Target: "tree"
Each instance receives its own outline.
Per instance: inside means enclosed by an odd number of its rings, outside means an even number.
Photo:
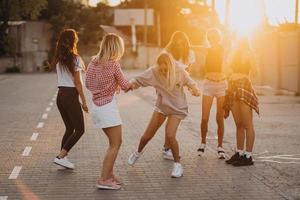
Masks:
[[[66,0],[48,0],[48,7],[44,10],[42,12],[40,19],[47,20],[52,26],[52,31],[53,35],[51,41],[52,47],[48,56],[51,61],[54,51],[55,43],[57,40],[60,32],[65,28],[71,28],[75,29],[78,33],[80,39],[79,42],[79,48],[97,44],[101,35],[100,24],[110,24],[112,20],[112,17],[109,13],[110,8],[106,5],[101,3],[96,6],[98,7],[89,7],[85,6],[80,3],[74,1]],[[91,48],[85,48],[89,50]]]
[[[155,13],[160,15],[161,29],[161,37],[162,45],[166,45],[169,40],[172,33],[177,30],[181,30],[187,33],[193,42],[194,43],[199,44],[203,37],[203,30],[190,23],[190,21],[195,20],[201,21],[201,19],[208,18],[214,19],[215,16],[208,6],[202,3],[198,0],[193,3],[189,0],[147,0],[148,8],[154,9]],[[145,1],[139,0],[126,0],[120,4],[119,8],[144,8]],[[149,27],[148,29],[149,36],[148,34],[149,42],[156,42],[156,33],[155,27]],[[142,38],[141,37],[143,30],[142,28],[138,28],[137,31],[138,37]],[[190,11],[188,14],[183,12],[183,8]]]
[[[9,26],[8,22],[11,20],[26,20],[37,19],[42,9],[44,9],[47,5],[47,0],[0,0],[0,56],[7,55],[8,53],[8,49],[9,43],[11,40],[8,35],[8,31],[7,31]]]

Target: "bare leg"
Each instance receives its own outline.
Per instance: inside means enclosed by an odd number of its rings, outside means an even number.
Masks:
[[[208,124],[210,112],[213,101],[213,97],[203,95],[202,104],[202,112],[201,129],[201,143],[202,143],[206,144],[206,140],[208,129]]]
[[[251,107],[242,102],[240,103],[241,113],[243,117],[243,123],[245,127],[246,133],[246,151],[248,152],[252,152],[254,144],[255,138],[255,133],[253,123],[253,115]]]
[[[152,138],[156,133],[157,131],[161,126],[164,122],[166,118],[164,115],[156,111],[154,111],[151,119],[145,131],[143,136],[141,137],[138,149],[138,152],[142,152],[142,151],[147,144]]]
[[[216,120],[218,127],[218,132],[217,130],[218,138],[218,147],[223,147],[224,128],[224,117],[223,119],[224,113],[223,106],[224,100],[224,96],[222,97],[218,97],[217,100],[217,105]]]
[[[169,116],[167,121],[166,128],[166,134],[168,139],[170,143],[171,150],[174,157],[174,162],[178,162],[180,161],[179,152],[179,147],[178,143],[176,139],[176,133],[179,125],[181,121],[181,119],[171,116]]]
[[[122,142],[122,132],[121,125],[118,126],[108,128],[104,128],[103,130],[108,138],[109,140],[109,147],[106,153],[105,157],[103,161],[103,165],[102,169],[101,178],[102,180],[106,180],[112,177],[113,167],[118,154],[118,152]]]
[[[241,111],[240,106],[240,102],[238,101],[234,101],[233,105],[231,110],[232,110],[233,117],[236,125],[236,131],[237,149],[240,150],[244,150],[245,132],[245,128],[243,123]]]

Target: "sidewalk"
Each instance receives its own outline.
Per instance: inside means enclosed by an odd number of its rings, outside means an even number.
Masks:
[[[84,200],[93,199],[126,199],[130,200],[139,199],[238,199],[300,199],[300,176],[299,164],[279,164],[263,161],[261,152],[265,156],[273,156],[279,154],[300,154],[298,146],[300,144],[299,127],[300,108],[299,104],[263,104],[261,108],[263,113],[261,119],[255,117],[257,136],[255,155],[256,162],[254,166],[242,168],[227,166],[222,160],[218,160],[215,151],[216,145],[214,120],[211,120],[208,145],[209,150],[204,157],[198,157],[197,152],[200,115],[200,98],[188,96],[190,108],[190,116],[183,121],[178,131],[178,137],[184,170],[184,176],[179,179],[169,178],[173,162],[162,160],[162,150],[164,135],[163,127],[147,146],[143,155],[133,168],[127,165],[127,159],[130,153],[137,148],[139,140],[151,116],[156,93],[150,88],[144,88],[134,92],[118,96],[119,107],[124,124],[123,129],[123,142],[116,166],[116,173],[123,179],[124,185],[120,191],[103,191],[95,189],[95,182],[99,175],[103,157],[107,147],[107,139],[101,131],[93,128],[90,115],[85,115],[86,125],[86,131],[83,137],[73,149],[68,157],[76,166],[76,170],[64,170],[53,164],[52,160],[59,150],[64,129],[63,124],[55,104],[54,96],[56,91],[54,74],[12,76],[0,82],[0,90],[4,95],[0,101],[1,120],[0,149],[0,200],[23,199],[29,200],[76,199]],[[228,154],[232,154],[234,139],[234,127],[231,118],[226,123],[225,147]],[[15,179],[8,179],[15,166],[23,166]],[[25,146],[33,147],[29,156],[22,156]],[[270,138],[273,133],[277,137],[283,132],[288,138],[283,135],[279,138]],[[31,140],[33,133],[39,133],[37,140]],[[127,76],[132,76],[136,72],[128,72]],[[42,118],[43,114],[47,114],[46,120]],[[214,119],[213,115],[213,111],[210,119]],[[298,162],[300,158],[293,160]]]

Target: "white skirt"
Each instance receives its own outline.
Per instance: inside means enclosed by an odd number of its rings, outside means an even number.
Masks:
[[[107,128],[117,126],[122,124],[122,122],[118,108],[115,97],[111,102],[102,106],[97,106],[94,104],[93,103],[91,113],[92,117],[93,123],[96,128]]]

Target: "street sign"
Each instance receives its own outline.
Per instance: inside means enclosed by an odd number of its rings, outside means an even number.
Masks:
[[[145,13],[144,9],[115,9],[114,12],[114,25],[117,26],[132,26],[134,22],[135,27],[136,26],[144,26],[145,24]],[[147,9],[147,26],[153,26],[154,24],[154,13],[153,9]]]

